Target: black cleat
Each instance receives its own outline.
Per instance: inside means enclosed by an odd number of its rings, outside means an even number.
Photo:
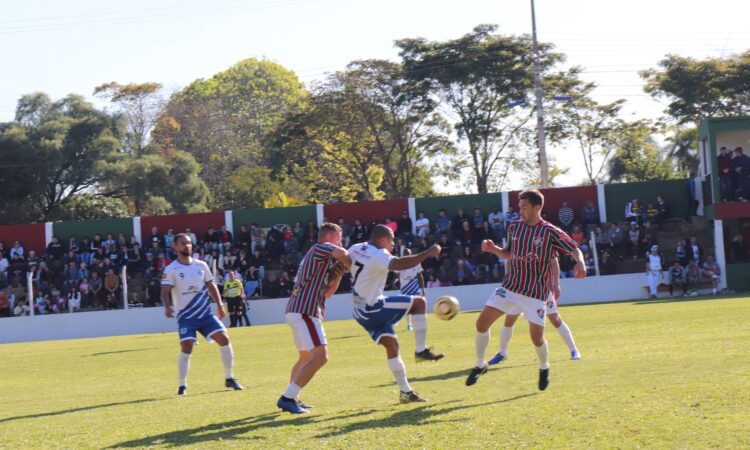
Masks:
[[[487,370],[487,366],[485,366],[481,368],[478,367],[472,368],[470,373],[466,381],[466,386],[470,386],[474,385],[477,381],[480,375],[482,375],[486,373],[488,369]]]
[[[436,354],[430,349],[428,348],[420,352],[415,352],[415,358],[417,362],[430,361],[436,361],[441,359],[445,356],[442,354]]]
[[[421,397],[416,393],[412,390],[413,391],[406,392],[400,391],[400,402],[402,403],[425,402],[427,402],[427,400]]]
[[[235,390],[243,390],[244,388],[243,386],[238,383],[236,379],[232,378],[227,378],[225,381],[225,387],[234,389]]]
[[[539,378],[538,387],[540,391],[543,391],[548,387],[549,383],[549,369],[540,369],[539,372]]]
[[[180,396],[186,396],[187,392],[185,391],[187,390],[186,386],[179,386],[177,395]]]

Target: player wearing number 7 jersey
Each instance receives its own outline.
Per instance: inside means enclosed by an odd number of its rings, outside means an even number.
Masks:
[[[430,257],[439,256],[440,246],[434,245],[419,254],[400,257],[393,256],[390,252],[394,244],[394,233],[388,226],[377,225],[372,229],[369,242],[356,244],[348,249],[351,265],[353,300],[353,314],[356,321],[367,330],[374,342],[385,347],[387,358],[387,365],[393,374],[400,389],[400,401],[405,403],[426,401],[413,391],[407,379],[405,367],[399,353],[399,347],[394,325],[407,314],[411,314],[416,347],[416,357],[418,361],[437,360],[442,358],[443,354],[435,354],[426,346],[427,322],[425,314],[426,302],[423,296],[410,295],[384,296],[383,292],[389,271],[399,271],[414,267]]]

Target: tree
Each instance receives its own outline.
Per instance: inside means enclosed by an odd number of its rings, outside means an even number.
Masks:
[[[699,169],[698,148],[698,131],[697,127],[672,126],[667,129],[668,134],[666,140],[668,145],[666,149],[667,155],[671,158],[674,163],[675,168],[682,176],[686,177],[697,174]]]
[[[95,87],[94,94],[108,99],[119,107],[125,115],[126,121],[126,130],[123,149],[137,157],[143,154],[148,143],[150,133],[156,125],[158,119],[163,112],[166,103],[160,93],[162,85],[154,82],[122,85],[116,82],[111,82]]]
[[[242,166],[253,166],[268,167],[268,155],[263,145],[268,135],[276,129],[286,116],[299,111],[308,95],[294,73],[275,63],[265,60],[247,59],[208,79],[199,79],[180,91],[172,95],[164,113],[159,119],[154,135],[154,140],[163,147],[181,149],[192,155],[202,167],[200,176],[210,189],[213,202],[222,202],[219,190],[224,178]]]
[[[557,95],[569,98],[556,104],[549,112],[546,130],[551,142],[561,144],[571,143],[581,151],[589,185],[600,183],[609,160],[627,123],[618,117],[625,100],[620,99],[608,104],[600,104],[591,98],[591,93],[596,87],[596,83],[585,83],[578,78],[579,69],[574,68],[564,76],[560,76],[555,84]]]
[[[624,127],[614,155],[610,160],[609,164],[610,182],[632,182],[658,180],[673,179],[679,178],[679,174],[675,172],[669,159],[661,157],[658,147],[651,136],[656,130],[649,121],[638,121],[628,124]]]
[[[659,69],[650,69],[639,73],[646,82],[644,90],[656,98],[666,97],[670,102],[665,112],[680,124],[692,124],[697,126],[702,119],[709,117],[734,116],[750,114],[750,50],[728,58],[707,58],[702,60],[674,55],[668,55],[658,63]]]
[[[48,220],[67,201],[79,194],[93,190],[102,180],[101,162],[116,152],[120,145],[119,130],[115,120],[107,114],[97,110],[80,96],[70,95],[53,103],[45,94],[37,93],[21,97],[14,122],[1,126],[0,151],[3,156],[2,172],[5,188],[2,193],[3,216],[16,223]]]
[[[121,199],[96,195],[88,193],[83,193],[67,199],[61,203],[59,208],[48,219],[54,221],[68,221],[98,219],[109,218],[127,218],[132,216],[127,206]]]
[[[422,38],[398,40],[395,44],[400,50],[406,76],[411,82],[424,83],[429,92],[450,109],[455,116],[455,130],[459,140],[467,145],[453,162],[453,172],[470,167],[478,193],[486,193],[497,170],[503,166],[510,167],[510,161],[504,160],[509,146],[532,117],[531,111],[523,106],[512,107],[513,103],[530,97],[533,86],[533,54],[530,36],[504,36],[495,33],[497,27],[493,25],[480,25],[470,33],[458,39],[441,42],[431,42]],[[541,44],[539,48],[541,64],[545,71],[564,58],[561,54],[553,53],[549,44]]]

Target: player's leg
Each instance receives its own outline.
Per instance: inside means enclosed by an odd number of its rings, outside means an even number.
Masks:
[[[577,348],[571,331],[568,326],[557,312],[551,313],[548,311],[547,317],[550,322],[556,329],[562,339],[568,347],[571,354],[571,359],[576,360],[580,359],[580,353]]]
[[[399,354],[399,346],[396,336],[386,335],[388,330],[382,330],[384,331],[377,340],[377,343],[385,348],[387,359],[387,364],[393,375],[399,387],[400,393],[400,401],[404,403],[417,402],[425,402],[426,400],[420,397],[413,390],[409,383],[407,378],[405,366]]]
[[[178,357],[177,366],[178,364],[178,395],[182,396],[187,394],[186,390],[187,388],[187,379],[194,343],[196,339],[195,330],[192,330],[192,336],[190,336],[190,332],[183,327],[180,327],[180,343],[181,351]]]
[[[466,385],[470,386],[476,383],[479,376],[487,372],[486,351],[490,341],[490,328],[494,322],[502,316],[505,312],[505,298],[500,296],[500,292],[504,295],[505,291],[501,288],[495,291],[490,297],[480,314],[475,325],[476,329],[475,342],[476,362],[475,367],[471,369],[466,381]]]
[[[292,371],[292,378],[287,388],[277,402],[277,406],[285,411],[296,414],[302,414],[308,412],[298,399],[301,390],[309,383],[320,368],[327,363],[328,359],[327,343],[322,325],[319,319],[298,313],[289,313],[284,315],[292,329],[295,344],[300,356]]]
[[[221,360],[225,371],[225,386],[237,390],[242,390],[244,389],[237,381],[234,377],[233,371],[234,367],[234,352],[228,335],[222,324],[222,329],[217,329],[213,332],[209,332],[206,336],[214,340],[219,346]],[[217,317],[215,321],[219,321]]]
[[[534,344],[538,359],[539,373],[539,377],[538,386],[539,390],[545,390],[549,383],[549,366],[548,347],[547,342],[544,336],[544,325],[540,325],[529,321],[529,329],[532,342]]]
[[[292,369],[290,378],[290,382],[294,381],[295,376],[301,367],[311,359],[311,355],[310,351],[299,351],[299,357]]]
[[[499,342],[499,352],[487,362],[490,365],[495,365],[507,359],[509,343],[513,335],[514,329],[514,325],[520,315],[517,314],[507,314],[502,329],[501,327]]]
[[[426,301],[424,297],[420,296],[412,296],[411,308],[409,310],[409,314],[412,318],[412,324],[415,341],[415,356],[418,361],[435,361],[443,358],[442,354],[434,354],[431,349],[427,348],[426,342],[427,328],[426,307]],[[387,306],[390,302],[392,297],[386,300]]]

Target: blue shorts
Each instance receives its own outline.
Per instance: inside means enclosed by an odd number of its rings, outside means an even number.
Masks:
[[[381,337],[386,336],[396,337],[396,333],[393,326],[400,321],[410,310],[413,302],[413,296],[409,295],[401,295],[399,296],[381,297],[373,306],[365,305],[359,307],[355,305],[353,312],[355,320],[368,332],[373,340],[378,344]]]
[[[178,329],[180,342],[187,340],[197,340],[196,330],[199,332],[208,339],[211,335],[221,331],[227,331],[224,325],[213,313],[202,318],[198,318],[182,319],[178,321]]]

